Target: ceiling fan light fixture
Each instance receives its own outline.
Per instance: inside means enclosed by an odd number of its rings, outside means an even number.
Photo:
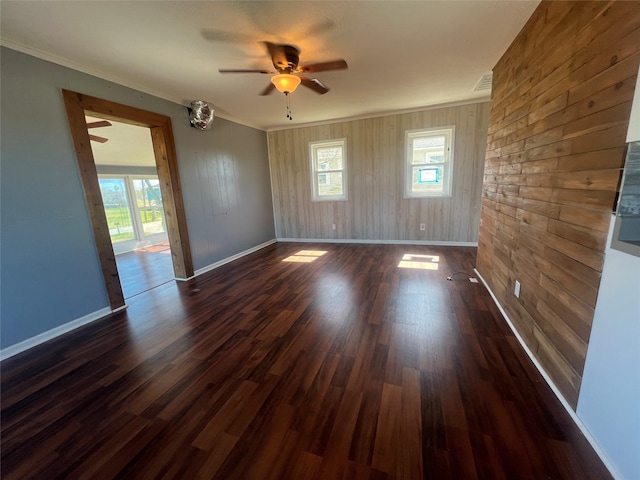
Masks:
[[[295,91],[298,86],[301,82],[301,79],[297,76],[290,74],[279,74],[272,77],[271,81],[278,91],[285,94],[291,93]]]

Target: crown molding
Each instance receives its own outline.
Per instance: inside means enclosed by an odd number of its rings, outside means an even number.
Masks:
[[[187,102],[183,99],[176,98],[164,92],[156,90],[147,86],[138,84],[109,73],[80,64],[71,61],[45,51],[41,50],[0,37],[0,46],[52,63],[120,85],[185,107],[189,106]],[[214,102],[210,102],[214,107],[214,116],[220,118],[245,126],[263,131],[268,131],[263,127],[258,126],[239,119],[235,117],[224,113],[220,113],[216,108]]]
[[[331,119],[322,121],[299,124],[294,127],[285,126],[280,127],[269,128],[265,131],[270,132],[286,130],[292,130],[302,128],[327,125],[347,122],[405,114],[447,108],[484,103],[490,102],[490,97],[484,97],[445,103],[429,105],[418,107],[414,107],[406,109],[394,110],[371,113],[348,117]]]

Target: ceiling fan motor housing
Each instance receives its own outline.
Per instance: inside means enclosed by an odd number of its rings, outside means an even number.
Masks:
[[[274,67],[281,73],[293,73],[297,69],[299,62],[299,58],[300,50],[294,46],[288,45],[280,45],[281,49],[286,59],[286,64],[280,59],[274,61]]]

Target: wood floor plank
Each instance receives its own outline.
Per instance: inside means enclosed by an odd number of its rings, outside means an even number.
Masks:
[[[316,477],[319,479],[332,478],[341,478],[348,462],[349,447],[351,443],[359,412],[363,397],[362,393],[347,390],[344,394],[336,415],[336,419],[332,428],[323,457],[323,461]]]
[[[192,445],[203,450],[209,451],[215,448],[217,438],[242,411],[245,402],[248,402],[254,392],[259,384],[248,381],[244,381],[229,398],[218,411],[216,415],[205,425],[192,443]]]
[[[292,468],[284,474],[283,479],[286,480],[314,480],[322,462],[322,457],[306,452],[304,452],[298,456]]]
[[[372,462],[372,467],[390,474],[394,474],[396,470],[397,459],[397,445],[400,439],[400,426],[402,387],[388,383],[385,383],[383,387],[379,413],[377,423],[376,437]]]
[[[196,476],[199,479],[210,479],[214,477],[225,460],[235,446],[239,438],[223,433],[217,438],[216,448],[208,454],[206,462],[202,465]]]
[[[278,404],[271,420],[266,426],[259,450],[256,451],[256,455],[251,458],[251,461],[246,462],[246,467],[239,478],[250,480],[260,480],[273,477],[274,469],[276,463],[283,450],[289,429],[294,413],[293,407],[286,404]]]
[[[8,479],[76,478],[317,479],[408,479],[513,478],[608,479],[609,473],[520,347],[485,288],[460,275],[447,282],[446,277],[456,271],[473,273],[476,248],[391,245],[276,244],[186,282],[165,284],[128,299],[129,309],[1,362],[1,476]],[[398,267],[405,254],[438,257],[438,270]],[[310,263],[291,262],[300,251],[326,251]]]
[[[401,395],[400,435],[397,445],[397,451],[396,478],[423,478],[421,422],[420,405],[420,375],[418,370],[406,368],[403,371],[403,383]]]

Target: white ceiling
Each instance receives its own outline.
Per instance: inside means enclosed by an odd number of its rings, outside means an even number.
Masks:
[[[473,92],[482,75],[488,74],[538,5],[539,0],[501,1],[294,1],[208,1],[21,1],[1,0],[0,37],[3,45],[186,105],[194,98],[209,101],[216,108],[216,115],[265,130],[338,119],[369,116],[443,104],[489,98],[487,91]],[[313,75],[332,90],[322,96],[302,86],[291,95],[294,121],[285,119],[285,97],[277,92],[265,97],[258,95],[269,82],[269,76],[257,74],[219,74],[218,68],[273,68],[261,41],[292,44],[301,49],[300,65],[343,58],[349,63],[349,70],[322,72]]]
[[[156,163],[150,129],[142,127],[109,120],[110,126],[89,129],[90,134],[109,139],[104,143],[92,141],[91,145],[95,164],[99,165],[126,166],[149,166],[156,167]],[[89,123],[104,120],[100,118],[87,116],[85,120]]]

